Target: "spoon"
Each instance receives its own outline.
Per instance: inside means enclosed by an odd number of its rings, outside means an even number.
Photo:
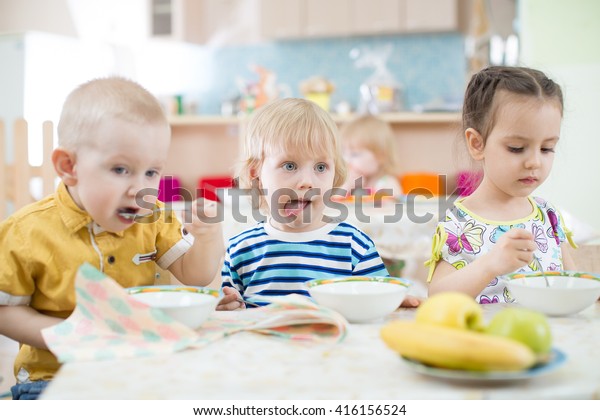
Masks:
[[[155,208],[149,213],[140,214],[134,213],[120,213],[121,216],[131,219],[136,220],[148,217],[156,213],[161,212],[165,210],[164,208]]]
[[[261,305],[255,303],[248,300],[246,300],[242,298],[240,298],[236,299],[237,302],[245,304],[246,306],[253,307],[260,307]]]
[[[541,273],[545,280],[546,286],[548,289],[550,286],[549,281],[543,270],[543,268],[540,261],[538,257],[534,254],[534,256],[533,257],[537,264],[540,269]]]

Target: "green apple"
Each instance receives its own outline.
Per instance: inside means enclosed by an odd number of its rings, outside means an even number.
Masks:
[[[448,327],[480,331],[484,329],[483,316],[483,311],[480,305],[476,302],[474,298],[466,294],[458,292],[445,292],[436,294],[429,298],[418,307],[415,316],[415,322],[422,323],[435,324]]]
[[[485,331],[486,333],[494,335],[508,337],[523,343],[529,347],[538,355],[543,355],[550,352],[552,343],[552,339],[551,330],[546,316],[538,312],[522,308],[507,308],[503,309],[493,316]]]

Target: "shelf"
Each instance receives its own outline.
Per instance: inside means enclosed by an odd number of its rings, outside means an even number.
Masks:
[[[422,113],[408,112],[399,112],[397,113],[384,113],[376,115],[379,118],[392,124],[402,123],[411,124],[420,124],[457,123],[461,121],[461,114],[452,112],[426,112]],[[336,122],[341,123],[349,121],[356,117],[356,114],[342,115],[334,115],[331,115]]]
[[[461,119],[461,114],[452,112],[427,112],[423,113],[402,112],[398,113],[385,113],[376,115],[380,118],[392,124],[433,124],[460,123]],[[212,115],[180,115],[169,117],[169,121],[172,126],[193,126],[236,125],[245,122],[249,117],[224,116]],[[356,117],[356,114],[350,114],[344,115],[332,114],[332,117],[336,123],[344,123],[349,121]]]
[[[191,126],[214,125],[236,125],[244,121],[244,117],[227,116],[209,115],[177,115],[175,116],[170,116],[169,121],[172,126]]]

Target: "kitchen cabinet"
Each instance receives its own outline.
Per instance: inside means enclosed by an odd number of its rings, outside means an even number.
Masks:
[[[150,32],[150,37],[169,39],[182,42],[203,43],[206,37],[205,32],[200,23],[202,15],[202,2],[194,0],[149,0]]]
[[[354,22],[353,20],[353,32],[358,35],[365,35],[381,33],[391,33],[401,31],[406,27],[406,16],[405,12],[404,1],[394,0],[352,0]]]
[[[457,31],[462,29],[460,16],[468,9],[469,2],[456,0],[330,0],[326,1],[316,0],[260,0],[259,22],[261,37],[269,39],[324,37],[429,32]]]
[[[259,0],[259,32],[263,38],[281,39],[294,38],[347,36],[352,34],[352,11],[348,6],[348,0]]]
[[[464,6],[464,1],[458,0],[404,0],[405,6],[406,25],[404,29],[408,32],[429,32],[454,31],[459,29],[459,8],[461,4]]]
[[[461,14],[468,9],[470,1],[446,0],[254,0],[148,0],[150,5],[151,36],[169,38],[177,41],[204,44],[210,43],[227,44],[246,44],[272,39],[291,39],[427,32],[456,31],[461,29]]]
[[[179,177],[182,186],[194,194],[197,188],[199,178],[210,176],[232,176],[239,161],[240,146],[247,120],[243,118],[212,116],[174,116],[170,119],[172,130],[172,142],[164,174]],[[457,168],[455,156],[455,143],[460,133],[461,116],[457,113],[418,113],[404,112],[400,113],[379,114],[379,118],[389,122],[397,139],[395,150],[399,173],[428,171],[447,175],[449,183],[448,192],[454,189],[453,181],[458,171],[470,168]],[[352,119],[354,115],[339,116],[333,115],[334,120],[340,126]]]
[[[202,16],[198,23],[202,28],[204,43],[219,46],[223,44],[245,44],[259,42],[257,27],[257,23],[260,19],[258,14],[259,10],[256,6],[257,1],[239,0],[194,0],[202,5]]]
[[[308,37],[318,37],[347,36],[351,35],[353,30],[352,25],[352,9],[350,8],[347,0],[330,0],[326,1],[320,0],[306,0],[305,3],[306,10],[305,15],[306,20],[305,25],[305,35]]]
[[[449,32],[463,30],[463,21],[461,17],[468,11],[470,0],[352,0],[352,35],[372,35],[386,33]]]
[[[302,34],[304,23],[304,0],[259,0],[259,29],[261,36],[268,39],[271,38],[275,39],[296,38]]]
[[[258,42],[258,33],[256,29],[256,23],[259,19],[256,3],[245,0],[149,0],[151,21],[150,28],[150,37],[170,39],[176,41],[201,44],[236,44]]]

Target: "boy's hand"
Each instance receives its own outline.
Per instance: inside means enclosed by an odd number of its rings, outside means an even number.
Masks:
[[[245,309],[245,304],[237,300],[240,299],[241,301],[241,296],[238,290],[234,288],[225,286],[222,290],[225,296],[221,300],[215,309],[221,311],[230,310]]]
[[[183,211],[182,218],[185,229],[196,238],[208,235],[212,235],[221,231],[221,221],[218,217],[218,212],[217,203],[213,201],[201,199],[197,199],[199,200],[192,202],[190,208]]]
[[[533,259],[534,252],[537,248],[534,238],[531,232],[520,228],[514,228],[502,235],[496,244],[486,257],[489,269],[493,277],[510,273],[530,263]]]

